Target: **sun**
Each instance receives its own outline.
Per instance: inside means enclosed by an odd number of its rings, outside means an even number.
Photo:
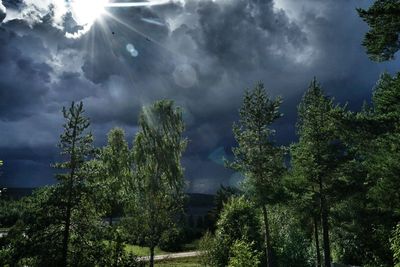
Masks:
[[[71,0],[70,5],[71,11],[73,18],[78,25],[86,26],[90,26],[97,19],[103,14],[105,13],[105,8],[109,0]]]

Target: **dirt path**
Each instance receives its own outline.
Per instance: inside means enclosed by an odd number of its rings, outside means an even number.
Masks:
[[[200,255],[200,251],[192,251],[190,252],[186,252],[174,253],[162,255],[156,255],[154,258],[155,261],[166,260],[171,259],[182,258],[195,257]],[[146,256],[142,257],[138,257],[139,261],[149,261],[150,257],[149,256]]]

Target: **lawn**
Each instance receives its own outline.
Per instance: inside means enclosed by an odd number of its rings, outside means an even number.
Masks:
[[[149,256],[150,252],[148,247],[137,246],[137,245],[126,244],[125,246],[125,250],[134,254],[135,255],[140,257],[145,256]],[[178,252],[195,251],[196,251],[198,247],[199,240],[196,240],[191,243],[185,244],[182,246],[182,250]],[[173,253],[179,253],[177,252],[168,252],[164,251],[157,247],[155,249],[155,255],[163,255]]]
[[[189,258],[181,258],[168,260],[160,261],[155,262],[155,266],[166,267],[173,267],[177,266],[182,267],[198,267],[202,266],[199,261],[199,258],[197,257],[191,257]]]

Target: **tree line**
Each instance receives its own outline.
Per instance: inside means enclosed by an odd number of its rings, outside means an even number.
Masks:
[[[172,101],[164,100],[143,108],[139,118],[139,130],[135,137],[133,148],[129,148],[124,131],[118,127],[109,132],[107,145],[100,149],[93,146],[94,139],[89,129],[89,119],[85,117],[82,102],[78,104],[72,103],[68,109],[64,108],[63,113],[65,119],[64,130],[60,137],[59,148],[64,161],[54,164],[54,168],[59,170],[57,177],[58,183],[38,190],[30,197],[22,199],[18,204],[18,215],[8,233],[2,240],[0,255],[0,265],[5,266],[137,266],[144,265],[124,249],[124,242],[140,240],[141,244],[149,247],[151,252],[151,265],[153,267],[154,249],[160,242],[161,236],[178,222],[182,213],[184,194],[184,182],[180,159],[187,141],[181,136],[184,129],[181,110],[173,105]],[[112,222],[115,215],[123,217],[117,225]]]
[[[272,125],[283,116],[279,110],[282,100],[268,95],[262,83],[245,92],[242,105],[239,111],[239,121],[233,124],[233,134],[237,144],[232,149],[233,160],[226,162],[226,166],[243,174],[244,180],[238,189],[222,188],[217,194],[218,204],[215,213],[217,222],[203,238],[200,245],[205,251],[202,257],[203,264],[211,266],[331,266],[333,260],[348,264],[364,266],[392,266],[399,263],[400,198],[399,194],[400,130],[400,73],[394,76],[384,73],[374,89],[371,105],[365,104],[361,111],[355,112],[327,97],[320,84],[314,78],[298,106],[297,136],[299,140],[288,147],[278,146],[273,139],[276,133]],[[135,266],[143,264],[123,248],[125,243],[141,244],[150,247],[150,265],[153,266],[154,250],[165,236],[186,222],[183,211],[185,185],[180,161],[187,142],[183,136],[184,126],[181,110],[170,101],[164,100],[143,108],[138,121],[139,129],[130,149],[122,129],[116,128],[109,132],[107,145],[101,148],[94,148],[89,120],[85,116],[82,102],[63,109],[65,121],[59,144],[63,161],[53,165],[59,171],[57,184],[40,189],[31,196],[20,201],[18,208],[19,214],[6,237],[2,238],[1,256],[2,264],[12,266]],[[113,217],[117,217],[121,220],[116,224]]]
[[[204,247],[211,247],[204,260],[209,266],[255,266],[259,264],[267,266],[332,266],[332,257],[337,262],[360,266],[393,266],[400,263],[398,240],[400,213],[400,184],[398,164],[400,157],[399,128],[400,124],[400,75],[383,74],[374,90],[371,105],[365,104],[360,112],[349,111],[347,106],[335,104],[333,99],[326,96],[320,84],[314,79],[299,104],[297,127],[298,141],[287,147],[277,146],[274,141],[275,132],[271,125],[282,116],[279,110],[281,99],[271,99],[260,82],[254,89],[246,92],[240,112],[240,120],[232,127],[237,144],[233,149],[234,161],[226,162],[228,166],[243,173],[245,177],[239,194],[227,193],[214,235],[209,234],[203,239]],[[240,253],[244,250],[248,252],[247,256]]]

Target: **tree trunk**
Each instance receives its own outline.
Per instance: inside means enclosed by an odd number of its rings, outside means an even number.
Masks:
[[[324,254],[324,266],[327,267],[331,267],[331,261],[330,248],[329,231],[328,218],[328,214],[326,206],[325,201],[326,200],[322,199],[322,207],[321,214],[322,226],[323,234]]]
[[[150,260],[149,265],[150,267],[154,267],[154,246],[151,246],[150,249]]]
[[[269,225],[268,218],[267,209],[266,205],[263,205],[262,208],[263,216],[265,231],[264,242],[265,240],[265,250],[267,263],[267,267],[273,267],[272,251],[271,247],[270,236]]]
[[[313,225],[314,223],[314,236],[315,240],[316,254],[316,267],[321,267],[321,255],[319,242],[318,225],[318,220],[317,216],[314,216],[313,221],[314,219]]]
[[[68,193],[67,206],[65,222],[65,227],[63,236],[62,253],[62,266],[67,267],[68,265],[68,247],[70,231],[71,220],[72,200],[72,192],[74,184],[74,178],[76,169],[76,165],[75,156],[76,158],[75,150],[76,134],[77,126],[77,122],[75,122],[75,125],[73,131],[72,138],[72,148],[70,164],[71,164],[71,171],[69,177],[69,182],[68,189],[69,189]]]
[[[324,259],[324,267],[331,267],[330,243],[329,238],[328,214],[325,196],[323,191],[322,178],[319,179],[320,199],[320,207],[321,217],[322,229],[323,239]]]
[[[65,227],[63,236],[62,259],[62,266],[67,267],[68,263],[67,262],[68,251],[69,235],[70,228],[71,214],[71,195],[72,195],[71,191],[72,189],[70,188],[69,196],[68,198],[66,214],[65,223]]]

